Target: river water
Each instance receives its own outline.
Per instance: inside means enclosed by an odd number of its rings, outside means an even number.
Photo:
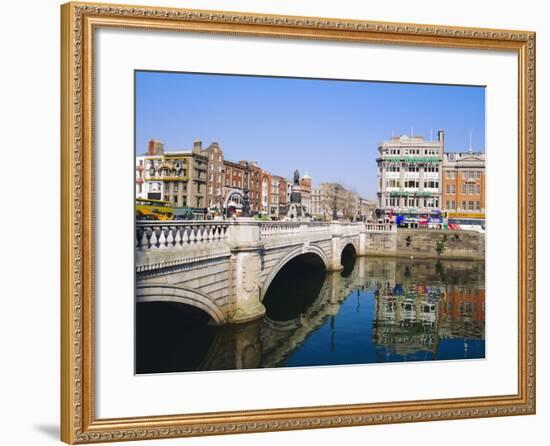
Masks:
[[[151,373],[277,367],[317,366],[485,358],[485,299],[483,262],[359,257],[346,260],[344,271],[328,273],[314,264],[289,263],[274,279],[263,301],[267,311],[262,319],[239,325],[213,326],[203,312],[175,303],[143,303],[136,306],[136,373]]]

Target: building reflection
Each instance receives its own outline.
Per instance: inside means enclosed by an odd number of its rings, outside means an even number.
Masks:
[[[405,358],[423,353],[436,360],[440,341],[444,339],[464,339],[464,349],[468,350],[468,340],[484,339],[485,311],[485,292],[483,287],[475,282],[464,285],[451,285],[435,282],[411,283],[406,277],[400,278],[406,281],[378,282],[375,291],[376,309],[373,324],[373,340],[376,345],[383,348],[386,356],[395,355]]]
[[[373,323],[373,340],[376,345],[382,346],[398,355],[407,356],[414,352],[425,351],[435,356],[438,340],[437,331],[439,306],[442,290],[437,287],[427,287],[423,285],[416,286],[411,284],[404,286],[399,282],[392,286],[388,281],[385,285],[378,284],[375,291],[376,307],[375,317]]]

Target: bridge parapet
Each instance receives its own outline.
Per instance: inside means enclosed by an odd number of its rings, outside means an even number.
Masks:
[[[292,236],[301,234],[303,232],[304,224],[300,222],[286,222],[283,221],[279,222],[263,222],[260,226],[260,240],[267,240],[271,239],[275,237],[286,236]]]
[[[160,222],[138,221],[136,227],[136,248],[141,251],[152,249],[158,249],[181,248],[187,246],[197,245],[218,244],[228,239],[228,228],[231,222],[219,221],[178,221]]]
[[[365,225],[365,230],[368,232],[395,232],[398,230],[397,229],[396,225],[388,223],[376,223],[366,222]]]
[[[136,247],[139,252],[160,249],[182,249],[190,247],[215,248],[224,244],[233,245],[239,240],[248,242],[248,244],[269,242],[275,239],[297,237],[306,240],[317,239],[316,236],[337,237],[355,236],[365,232],[395,232],[395,226],[387,223],[363,223],[319,222],[291,222],[227,221],[195,220],[193,221],[172,221],[162,222],[138,221],[136,225]]]
[[[289,222],[231,221],[224,221],[172,221],[162,222],[138,221],[136,225],[136,246],[138,255],[157,250],[178,250],[190,252],[197,249],[202,251],[209,250],[219,251],[220,247],[230,247],[244,244],[249,246],[269,244],[279,240],[288,240],[299,239],[303,241],[313,241],[335,237],[351,237],[370,232],[395,232],[395,225],[386,223],[340,222]]]

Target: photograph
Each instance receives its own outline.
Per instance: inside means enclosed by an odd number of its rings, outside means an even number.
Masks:
[[[283,77],[240,74],[157,71],[134,70],[134,158],[127,161],[135,179],[134,374],[151,374],[294,367],[343,366],[424,361],[474,360],[485,359],[486,86],[391,82],[375,80]]]

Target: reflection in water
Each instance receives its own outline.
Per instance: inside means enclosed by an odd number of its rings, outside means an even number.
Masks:
[[[298,258],[283,268],[272,283],[264,299],[267,312],[263,319],[240,325],[212,326],[199,316],[182,305],[154,304],[137,304],[137,373],[178,371],[355,364],[446,359],[483,358],[485,354],[484,330],[485,322],[484,262],[464,261],[442,261],[438,262],[406,259],[357,258],[353,255],[343,259],[344,271],[326,274],[321,268],[314,256]]]

